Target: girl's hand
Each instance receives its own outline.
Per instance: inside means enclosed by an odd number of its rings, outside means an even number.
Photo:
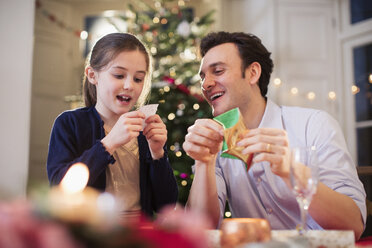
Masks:
[[[166,142],[167,138],[167,130],[165,125],[161,119],[159,115],[156,114],[149,117],[145,120],[146,125],[143,131],[143,133],[147,139],[152,157],[155,160],[162,158],[164,156],[164,152],[163,148]]]
[[[142,129],[142,124],[144,120],[145,116],[142,112],[138,111],[132,111],[121,115],[115,124],[106,136],[106,137],[101,140],[102,143],[105,147],[107,151],[111,154],[119,147],[127,143],[132,139],[137,137]]]
[[[289,183],[290,163],[290,154],[289,143],[286,131],[285,130],[270,128],[256,128],[248,131],[241,135],[241,140],[236,144],[244,148],[242,152],[244,154],[255,154],[253,161],[254,163],[258,162],[267,161],[270,163],[272,172],[277,175],[281,177],[286,183]]]

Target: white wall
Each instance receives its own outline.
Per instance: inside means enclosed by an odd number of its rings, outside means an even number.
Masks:
[[[220,20],[218,28],[225,31],[232,32],[244,32],[253,33],[261,39],[266,48],[270,51],[274,51],[276,41],[274,36],[275,0],[221,0],[220,16],[217,16]]]
[[[0,31],[1,35],[0,42],[0,73],[1,77],[0,90],[0,117],[1,115],[0,127],[0,199],[13,197],[24,196],[26,192],[26,188],[28,169],[30,125],[31,74],[32,68],[33,38],[34,8],[34,1],[14,0],[10,1],[0,0]]]

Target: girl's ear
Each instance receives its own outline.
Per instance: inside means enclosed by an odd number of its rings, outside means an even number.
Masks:
[[[90,83],[95,85],[97,84],[96,73],[92,67],[91,66],[87,66],[85,69],[85,73],[86,77]]]
[[[251,84],[255,84],[258,83],[259,79],[261,75],[261,65],[257,62],[253,62],[246,68],[245,72],[245,76],[249,79],[249,83]]]

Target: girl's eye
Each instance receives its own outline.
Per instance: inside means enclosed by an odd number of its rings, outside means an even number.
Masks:
[[[124,77],[124,75],[118,74],[113,76],[118,79],[123,79]]]
[[[138,83],[140,83],[144,80],[141,78],[134,78],[134,81]]]

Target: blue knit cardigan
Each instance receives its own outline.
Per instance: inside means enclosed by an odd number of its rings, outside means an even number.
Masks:
[[[103,122],[94,106],[64,112],[56,118],[51,133],[47,163],[47,168],[48,178],[51,185],[59,184],[70,166],[77,162],[85,163],[88,166],[90,174],[88,185],[101,191],[104,191],[106,186],[106,176],[105,172],[108,165],[114,163],[115,159],[107,152],[101,142],[101,139],[105,137]],[[153,160],[145,137],[141,132],[138,138],[140,169],[140,203],[143,212],[149,216],[153,216],[153,212],[158,212],[163,206],[176,203],[178,196],[178,190],[175,178],[171,167],[168,160],[166,147],[164,147],[164,157],[158,160]]]

